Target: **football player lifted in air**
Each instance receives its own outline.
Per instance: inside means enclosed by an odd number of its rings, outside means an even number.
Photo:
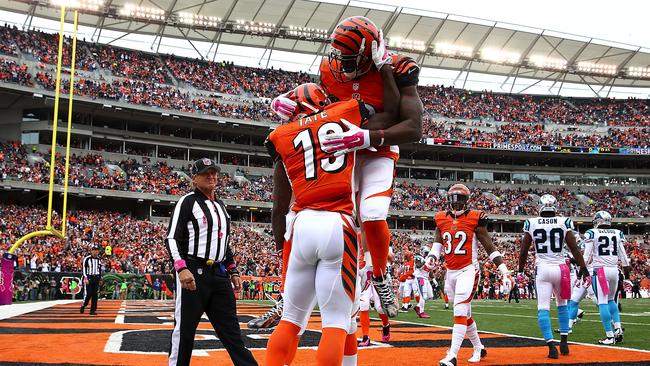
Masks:
[[[265,144],[270,155],[274,159],[272,228],[277,249],[287,246],[288,257],[284,287],[284,303],[282,317],[269,341],[267,351],[267,366],[291,364],[300,339],[315,304],[319,306],[323,330],[316,357],[315,365],[356,365],[356,337],[357,265],[358,251],[355,221],[352,217],[355,206],[353,195],[353,176],[356,152],[335,155],[324,143],[324,137],[332,133],[341,133],[345,127],[385,128],[387,119],[384,113],[374,113],[374,109],[356,98],[329,104],[322,99],[325,94],[317,84],[305,84],[297,87],[293,92],[300,106],[309,106],[303,116],[280,126],[270,133]],[[383,64],[380,70],[386,105],[399,103],[399,93],[389,64]],[[382,43],[374,40],[370,44],[375,55]]]
[[[346,130],[332,133],[323,138],[323,143],[338,156],[357,150],[362,150],[357,159],[357,167],[354,172],[357,194],[358,215],[362,224],[361,228],[369,249],[373,264],[373,284],[380,298],[382,310],[390,317],[397,316],[398,306],[386,272],[390,239],[390,232],[386,220],[391,198],[395,165],[400,153],[396,145],[419,141],[422,135],[421,126],[423,107],[417,92],[417,86],[420,67],[410,58],[402,55],[388,53],[384,44],[383,33],[369,18],[354,16],[345,19],[338,24],[332,34],[330,52],[322,61],[320,67],[320,84],[333,100],[343,101],[357,99],[385,116],[385,128],[373,130],[346,123]],[[300,108],[290,92],[274,98],[270,107],[284,120],[292,120]],[[380,70],[385,65],[389,65],[400,95],[394,107],[384,103],[387,92],[383,84]],[[281,302],[278,307],[264,317],[250,321],[249,328],[259,328],[271,323],[266,318],[281,313]]]

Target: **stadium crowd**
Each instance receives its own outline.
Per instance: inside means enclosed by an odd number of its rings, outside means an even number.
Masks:
[[[524,144],[593,147],[635,147],[646,148],[650,146],[650,127],[618,128],[609,128],[607,134],[600,134],[580,132],[548,132],[543,124],[532,124],[516,123],[502,124],[496,127],[496,131],[487,132],[476,128],[468,128],[460,127],[443,122],[431,121],[423,124],[423,135],[430,138],[476,142],[484,142]]]
[[[590,216],[598,210],[607,209],[612,215],[620,217],[650,217],[650,192],[645,190],[633,193],[609,189],[580,193],[576,193],[564,188],[557,188],[542,190],[494,187],[488,190],[472,189],[471,205],[476,208],[493,214],[530,215],[535,213],[538,196],[549,192],[558,198],[561,212],[570,216]],[[90,154],[83,155],[71,155],[69,184],[74,187],[106,189],[121,191],[176,195],[181,195],[189,191],[190,183],[186,171],[174,169],[163,162],[150,163],[147,157],[142,164],[132,159],[117,161],[108,161],[98,154]],[[0,180],[15,180],[36,183],[45,183],[49,181],[49,166],[50,156],[28,152],[22,144],[15,143],[0,143]],[[445,209],[446,205],[445,194],[438,186],[418,184],[406,181],[399,181],[395,184],[391,208],[399,210],[434,211]],[[237,180],[227,174],[221,174],[217,188],[219,197],[226,199],[267,202],[271,200],[272,188],[272,176],[249,175],[247,179]],[[57,155],[55,171],[55,183],[62,184],[64,168],[64,159]]]
[[[204,91],[237,95],[241,94],[256,97],[272,98],[298,84],[312,80],[311,76],[305,73],[273,69],[242,67],[226,62],[215,62],[187,59],[170,55],[161,55],[80,41],[78,48],[78,69],[89,71],[104,69],[116,77],[156,84],[168,84],[141,92],[155,100],[160,88],[173,88],[162,93],[181,94],[175,96],[176,100],[168,105],[156,103],[138,103],[186,111],[190,110],[191,98],[182,96],[183,92],[173,87],[172,78]],[[447,86],[419,86],[419,92],[427,111],[434,116],[438,115],[447,117],[496,121],[575,124],[587,125],[594,124],[616,126],[650,126],[650,107],[647,100],[581,99],[494,93],[489,91],[474,92]],[[28,55],[43,65],[56,63],[57,35],[34,30],[27,32],[6,25],[0,28],[0,35],[4,36],[0,43],[0,52],[9,56]],[[70,65],[70,39],[65,36],[64,65]],[[142,89],[140,83],[133,83],[127,88]]]
[[[52,237],[38,237],[18,248],[16,265],[19,270],[46,272],[80,272],[82,258],[88,254],[90,246],[101,245],[105,252],[101,255],[103,271],[117,273],[154,274],[170,273],[172,269],[163,239],[166,234],[166,225],[140,220],[124,214],[105,211],[69,211],[67,237],[65,241]],[[269,225],[253,227],[247,224],[235,223],[231,230],[231,242],[240,271],[243,275],[259,277],[279,276],[281,271],[281,257],[276,254]],[[47,213],[43,208],[0,203],[0,254],[4,253],[21,235],[44,227]],[[395,262],[391,269],[394,280],[398,278],[399,264],[403,263],[406,250],[419,255],[422,246],[431,243],[431,234],[423,234],[416,231],[392,231],[391,243],[395,251]],[[644,279],[650,280],[650,234],[627,241],[627,250],[632,262],[632,281]],[[509,268],[516,268],[521,234],[493,233],[492,238],[497,248],[501,251]],[[501,280],[496,268],[481,250],[479,258],[482,268],[484,283],[488,284],[490,294],[498,294]],[[259,281],[251,281],[250,293],[246,294],[247,298],[263,299],[264,292],[272,292],[263,288],[264,284]],[[534,266],[532,258],[527,262],[526,272],[528,277],[520,279],[520,283],[529,283]],[[439,285],[443,283],[444,272],[443,267],[437,266],[432,276]],[[52,224],[59,228],[61,217],[55,211]]]

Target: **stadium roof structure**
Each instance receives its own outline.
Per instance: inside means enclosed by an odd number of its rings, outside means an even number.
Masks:
[[[517,25],[455,15],[361,1],[339,0],[316,1],[303,0],[139,0],[136,5],[125,0],[12,0],[0,2],[0,9],[29,15],[26,24],[34,17],[58,20],[57,4],[66,3],[81,7],[79,21],[81,25],[95,27],[93,39],[99,39],[103,30],[122,32],[115,40],[134,33],[154,36],[152,50],[157,50],[163,38],[168,37],[187,40],[202,58],[206,57],[195,47],[194,42],[208,42],[215,56],[219,44],[245,46],[315,55],[314,62],[327,51],[328,36],[339,21],[347,16],[360,15],[368,17],[383,29],[391,49],[409,54],[425,67],[458,71],[457,79],[467,78],[470,72],[505,76],[503,84],[512,83],[510,93],[518,78],[538,80],[532,86],[542,81],[547,81],[560,90],[565,83],[586,84],[596,96],[605,96],[612,87],[650,87],[650,50],[642,47]]]

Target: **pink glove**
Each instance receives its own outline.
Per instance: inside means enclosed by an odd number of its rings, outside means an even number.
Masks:
[[[288,121],[294,118],[298,109],[297,107],[297,103],[291,99],[293,91],[277,96],[271,103],[271,109],[284,121]]]
[[[348,127],[348,131],[340,133],[336,133],[325,135],[323,143],[327,153],[334,153],[335,158],[353,151],[369,148],[370,146],[370,137],[369,130],[362,129],[346,120],[341,118],[341,121]]]

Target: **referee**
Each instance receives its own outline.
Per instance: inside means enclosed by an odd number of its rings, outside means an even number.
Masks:
[[[99,246],[93,246],[91,250],[91,254],[85,257],[82,262],[82,267],[84,290],[84,298],[82,306],[80,308],[80,313],[84,313],[85,307],[91,302],[90,315],[96,315],[99,286],[101,278],[101,262],[99,258]]]
[[[172,335],[168,362],[169,366],[186,366],[190,364],[196,330],[203,313],[206,313],[214,329],[235,365],[258,365],[251,353],[244,345],[236,312],[236,305],[233,288],[237,291],[241,288],[240,276],[236,269],[232,252],[228,245],[230,233],[230,218],[222,201],[215,198],[215,191],[219,169],[211,159],[203,158],[194,162],[191,169],[194,191],[180,198],[176,205],[170,221],[166,243],[177,273],[176,278],[175,323]]]

